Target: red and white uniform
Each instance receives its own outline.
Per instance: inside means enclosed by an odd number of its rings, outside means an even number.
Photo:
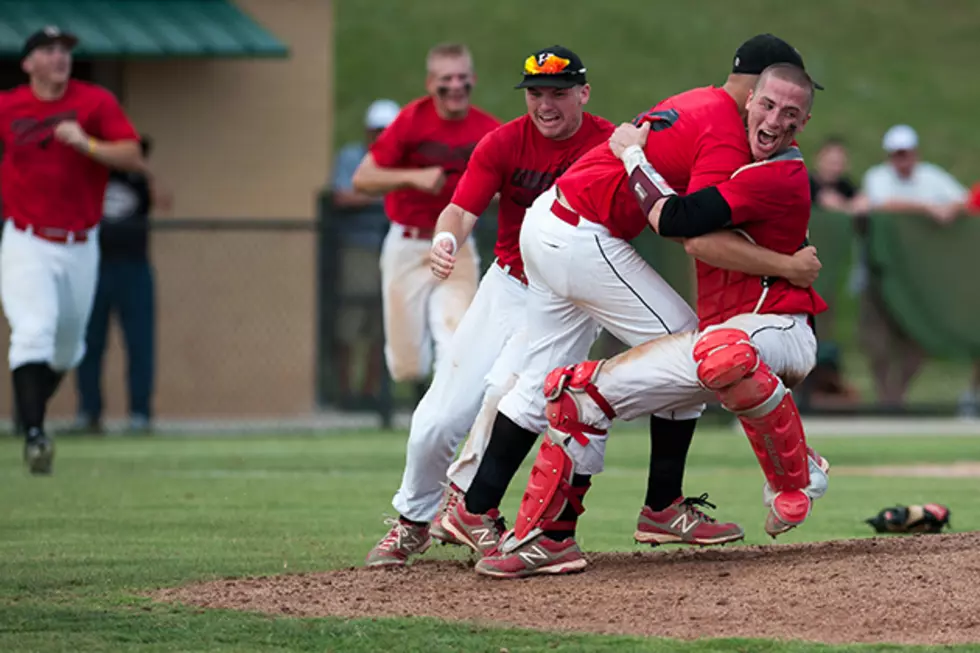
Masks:
[[[0,169],[0,195],[5,223],[0,256],[0,298],[12,332],[9,353],[11,370],[30,362],[47,362],[56,372],[74,368],[84,356],[86,326],[90,315],[97,281],[99,255],[96,228],[100,220],[109,172],[105,166],[54,139],[54,129],[61,121],[76,120],[87,134],[102,141],[136,140],[140,138],[111,92],[92,84],[70,79],[62,97],[52,101],[39,100],[27,85],[0,94],[0,137],[5,151]]]
[[[541,195],[527,213],[520,240],[529,283],[528,316],[528,347],[525,365],[516,386],[501,400],[498,410],[524,429],[537,433],[546,429],[542,388],[546,375],[554,368],[585,360],[600,325],[630,347],[664,336],[697,328],[694,311],[629,244],[648,224],[628,186],[626,169],[604,143],[581,158],[558,181],[555,188]],[[727,180],[736,169],[751,162],[743,121],[735,101],[721,89],[706,86],[664,100],[638,119],[655,123],[645,146],[646,157],[672,187],[682,194]],[[694,407],[686,414],[663,415],[674,420],[698,417],[704,407]]]
[[[442,167],[447,180],[440,193],[432,194],[408,188],[391,191],[385,195],[385,210],[392,223],[382,248],[381,261],[386,360],[392,378],[397,381],[425,378],[431,369],[433,343],[436,361],[442,358],[460,321],[476,291],[479,261],[472,241],[463,243],[458,254],[457,269],[449,280],[441,282],[430,273],[428,255],[434,228],[439,215],[450,201],[477,143],[500,124],[497,119],[475,107],[470,108],[464,119],[448,120],[439,116],[431,98],[423,97],[406,105],[392,123],[369,148],[377,165],[386,168],[409,168]]]
[[[413,415],[403,482],[392,503],[401,515],[414,521],[430,521],[436,514],[448,469],[459,443],[471,431],[466,447],[448,475],[463,490],[468,489],[485,447],[499,399],[513,383],[522,365],[526,344],[525,324],[527,292],[519,241],[525,211],[573,162],[592,148],[607,141],[614,128],[607,120],[585,113],[582,126],[571,138],[557,141],[542,136],[527,114],[504,125],[484,137],[471,155],[466,171],[452,195],[452,203],[477,216],[485,211],[495,194],[500,193],[495,261],[481,281],[476,296],[456,330],[447,358],[438,364],[433,383]],[[449,281],[459,273],[458,264]]]
[[[826,304],[813,289],[793,286],[781,278],[767,285],[762,278],[717,268],[698,262],[698,293],[699,329],[644,344],[610,360],[600,368],[595,385],[614,410],[617,417],[628,420],[646,414],[675,410],[682,411],[718,398],[699,383],[693,351],[700,335],[718,328],[736,328],[748,333],[762,360],[790,389],[801,382],[815,365],[817,343],[811,324],[813,316],[826,310]],[[805,243],[811,203],[806,166],[795,148],[788,155],[744,167],[718,188],[732,210],[733,226],[762,247],[785,254],[792,254]],[[583,422],[606,429],[611,421],[591,402],[583,402]]]

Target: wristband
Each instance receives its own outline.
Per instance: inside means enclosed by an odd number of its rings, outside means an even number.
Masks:
[[[447,231],[443,231],[436,234],[433,238],[433,245],[441,241],[446,240],[450,241],[452,245],[451,255],[455,255],[458,249],[458,241],[453,233]]]
[[[96,140],[91,137],[87,137],[87,153],[91,155],[94,154],[96,147]]]
[[[676,193],[648,161],[641,147],[637,145],[631,145],[624,150],[622,159],[629,176],[629,185],[645,216],[650,213],[658,200],[665,197],[676,195]]]

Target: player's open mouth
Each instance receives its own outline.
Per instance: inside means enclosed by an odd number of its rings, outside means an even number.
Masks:
[[[757,139],[760,145],[761,145],[765,148],[770,148],[776,143],[777,137],[775,134],[764,129],[759,129],[757,135]]]
[[[538,119],[541,124],[546,126],[559,124],[561,120],[561,114],[553,114],[546,115],[538,114]]]

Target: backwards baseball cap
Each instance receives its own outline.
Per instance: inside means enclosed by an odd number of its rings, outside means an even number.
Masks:
[[[918,146],[918,137],[916,132],[911,126],[902,124],[891,127],[884,135],[882,145],[884,150],[889,154],[900,151],[916,150]]]
[[[25,40],[22,50],[22,58],[25,58],[32,53],[35,49],[55,43],[61,43],[70,49],[74,48],[77,44],[79,40],[75,35],[68,32],[63,31],[56,26],[49,25],[33,33]]]
[[[586,83],[586,69],[580,58],[572,51],[559,45],[555,45],[535,52],[524,61],[523,81],[514,88],[518,89],[538,87],[567,88]]]
[[[739,46],[735,53],[732,69],[732,73],[759,75],[769,66],[781,63],[787,63],[795,65],[805,70],[803,59],[798,50],[785,41],[774,35],[768,33],[754,36]],[[824,90],[823,86],[814,81],[814,88]]]
[[[380,99],[373,102],[369,107],[365,116],[365,128],[374,130],[387,128],[395,119],[400,112],[400,108],[398,104],[392,100],[388,99]]]

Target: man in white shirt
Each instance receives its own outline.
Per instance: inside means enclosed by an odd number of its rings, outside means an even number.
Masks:
[[[886,132],[883,139],[883,148],[887,154],[887,161],[868,170],[863,178],[862,191],[872,212],[907,213],[926,216],[940,224],[950,223],[964,211],[968,193],[965,187],[946,171],[932,163],[918,161],[918,134],[909,125],[895,125]],[[871,282],[864,292],[861,311],[863,345],[869,355],[879,403],[891,406],[901,406],[911,381],[921,367],[923,352],[920,346],[906,335],[891,316],[872,275]]]

